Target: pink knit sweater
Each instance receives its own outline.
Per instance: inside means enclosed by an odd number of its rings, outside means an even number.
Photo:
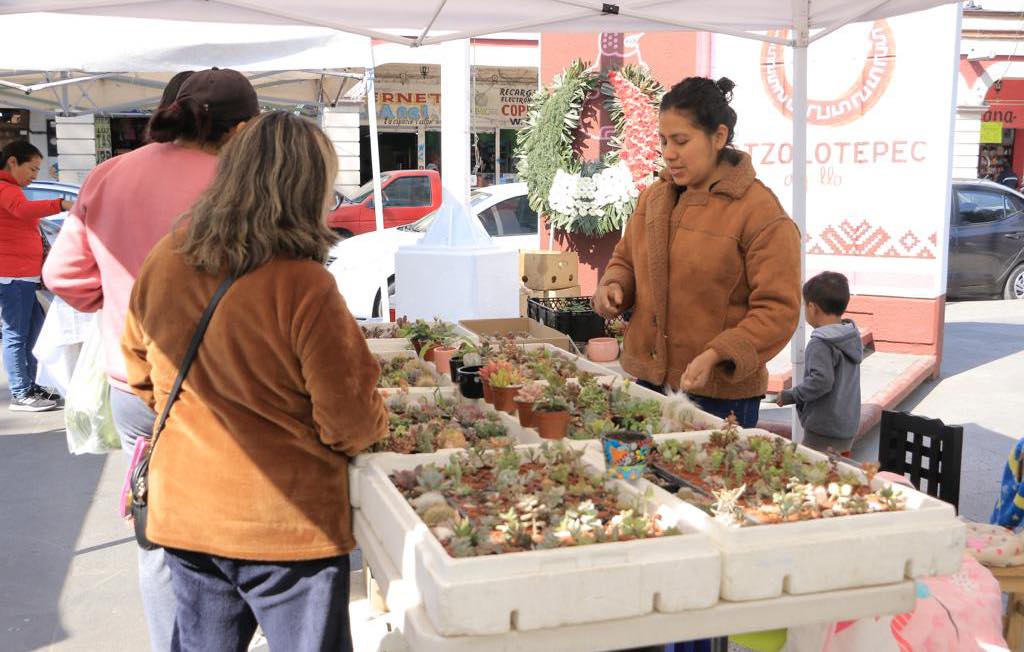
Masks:
[[[211,154],[167,143],[149,145],[106,161],[91,172],[44,266],[43,273],[45,285],[79,311],[92,312],[103,309],[102,324],[107,373],[113,385],[127,391],[125,364],[121,355],[120,343],[131,290],[143,262],[156,243],[168,233],[181,215],[192,206],[214,177],[217,159]]]

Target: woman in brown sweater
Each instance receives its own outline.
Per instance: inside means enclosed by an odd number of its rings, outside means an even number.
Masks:
[[[767,388],[767,362],[783,349],[797,327],[800,311],[801,283],[799,231],[772,192],[757,180],[749,156],[732,148],[737,115],[729,105],[733,84],[728,78],[717,81],[691,76],[673,87],[662,100],[658,126],[666,168],[643,194],[594,296],[595,311],[608,319],[634,309],[625,338],[622,366],[651,388],[685,391],[705,411],[724,417],[734,413],[742,427],[756,426],[760,400]]]
[[[324,134],[312,123],[284,112],[263,114],[244,129],[223,151],[214,182],[187,215],[189,225],[166,236],[148,256],[132,292],[122,344],[131,388],[156,412],[161,413],[199,319],[215,290],[228,275],[238,276],[216,309],[164,429],[154,445],[149,474],[148,539],[165,547],[178,605],[172,650],[245,650],[259,621],[273,650],[351,650],[348,620],[348,554],[354,546],[348,495],[348,460],[387,433],[387,413],[375,386],[380,371],[323,261],[335,238],[324,222],[336,172],[336,153]]]

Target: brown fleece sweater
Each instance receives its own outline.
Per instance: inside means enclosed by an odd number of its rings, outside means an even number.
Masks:
[[[601,281],[602,286],[615,282],[623,288],[626,305],[635,308],[624,340],[623,369],[641,379],[678,388],[687,364],[711,347],[725,359],[714,371],[707,386],[692,391],[699,396],[722,399],[744,399],[764,395],[768,380],[766,363],[783,349],[796,328],[801,302],[800,239],[798,230],[773,193],[758,180],[746,153],[709,192],[681,191],[666,174],[643,193]]]
[[[380,371],[331,276],[319,262],[278,258],[238,279],[220,302],[154,451],[150,471],[148,537],[161,545],[238,559],[265,561],[291,561],[324,558],[347,553],[353,548],[347,470],[349,459],[387,434],[387,409],[375,388]],[[159,414],[165,402],[198,321],[221,280],[192,268],[176,250],[177,233],[164,238],[147,258],[132,292],[122,344],[131,389]]]

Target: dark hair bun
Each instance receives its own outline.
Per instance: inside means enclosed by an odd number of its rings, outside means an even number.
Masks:
[[[727,102],[731,101],[732,97],[732,92],[735,87],[735,83],[727,77],[722,77],[715,82],[716,86],[726,99]]]

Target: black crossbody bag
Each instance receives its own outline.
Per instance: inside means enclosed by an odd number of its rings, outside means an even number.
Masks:
[[[148,473],[150,460],[159,436],[164,428],[171,409],[180,392],[181,387],[190,367],[193,362],[216,307],[236,278],[232,275],[226,278],[216,290],[200,320],[183,360],[179,371],[153,433],[149,447],[144,456],[133,469],[130,480],[131,496],[131,514],[134,524],[135,537],[138,545],[145,550],[152,550],[159,547],[146,537],[146,527],[148,515]]]

